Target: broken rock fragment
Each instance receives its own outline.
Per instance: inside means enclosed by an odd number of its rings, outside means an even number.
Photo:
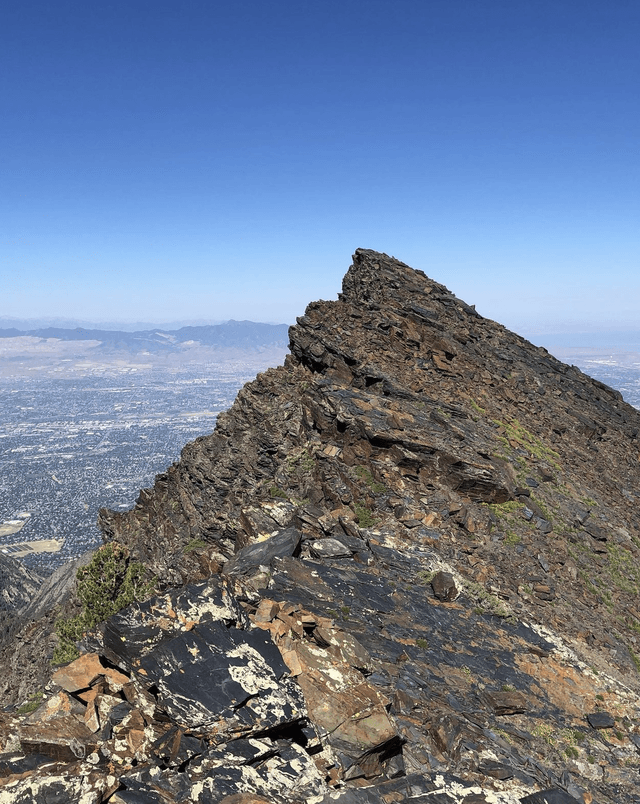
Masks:
[[[431,580],[431,585],[435,596],[438,600],[445,601],[449,601],[453,600],[457,597],[458,592],[453,575],[450,573],[442,571],[438,571]]]
[[[49,699],[20,725],[18,735],[23,749],[31,753],[40,753],[57,760],[69,762],[83,758],[95,748],[97,744],[95,737],[84,721],[85,707],[65,692],[61,692]]]
[[[314,556],[318,558],[333,558],[350,557],[352,553],[350,549],[341,542],[333,538],[316,539],[311,546],[311,551]]]
[[[486,699],[489,705],[497,715],[510,715],[524,712],[527,708],[526,699],[522,693],[515,691],[500,691],[496,692],[490,692],[486,693]]]
[[[526,796],[520,799],[521,804],[581,804],[578,800],[565,791],[559,788],[552,788]]]
[[[612,715],[603,711],[596,711],[587,715],[587,720],[590,726],[595,729],[602,729],[613,728],[615,721]]]
[[[224,567],[224,573],[228,575],[239,575],[246,574],[262,566],[269,566],[274,558],[294,555],[298,549],[302,534],[296,529],[291,527],[281,531],[266,539],[244,547],[235,554]]]

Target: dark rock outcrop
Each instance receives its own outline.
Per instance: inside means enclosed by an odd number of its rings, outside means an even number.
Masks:
[[[521,802],[638,803],[638,746],[640,742],[640,684],[636,651],[640,622],[639,415],[617,393],[483,317],[441,285],[387,255],[358,250],[337,301],[312,303],[291,331],[287,362],[244,387],[211,436],[196,439],[127,513],[100,511],[105,538],[117,541],[156,578],[156,595],[117,613],[85,639],[83,657],[55,674],[27,714],[4,713],[1,725],[0,801],[127,802],[257,802],[510,804]],[[34,770],[32,756],[48,757]]]

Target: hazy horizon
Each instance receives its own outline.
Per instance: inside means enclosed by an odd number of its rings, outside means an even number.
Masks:
[[[0,315],[0,329],[32,329],[53,327],[54,328],[78,328],[131,331],[155,329],[176,329],[193,326],[217,326],[235,321],[240,322],[250,321],[246,318],[221,320],[191,319],[159,322],[129,321],[124,320],[108,321],[92,321],[84,319],[65,318],[57,316],[26,319]],[[281,324],[288,322],[263,321],[254,323]]]
[[[611,349],[640,352],[640,326],[635,329],[627,329],[596,327],[585,330],[572,329],[569,323],[563,330],[560,326],[556,331],[517,329],[512,330],[538,345],[549,347],[584,349]],[[223,321],[188,320],[164,322],[131,322],[121,321],[94,322],[83,320],[58,318],[26,319],[17,319],[0,315],[0,330],[14,329],[23,332],[47,328],[101,330],[130,332],[154,330],[175,331],[184,327],[197,326],[218,326],[230,323],[251,323],[275,325],[289,325],[294,322],[257,322],[246,319]]]

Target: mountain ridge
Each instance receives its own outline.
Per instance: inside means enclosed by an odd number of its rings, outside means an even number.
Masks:
[[[219,416],[215,432],[185,446],[180,459],[142,493],[131,512],[99,512],[104,538],[155,579],[155,595],[114,615],[83,639],[80,659],[53,675],[44,704],[19,725],[8,716],[4,732],[17,728],[27,756],[36,749],[57,758],[57,771],[30,771],[17,756],[6,778],[7,802],[51,786],[72,768],[86,786],[66,786],[67,800],[201,802],[303,801],[381,804],[388,801],[508,804],[638,802],[637,757],[640,740],[640,665],[635,650],[640,629],[640,521],[637,513],[639,413],[624,402],[620,394],[486,318],[438,283],[389,256],[358,248],[337,301],[312,303],[289,331],[290,353],[282,367],[266,371],[242,389],[231,409]],[[46,675],[46,652],[17,678],[27,649],[13,644],[11,659],[2,651],[5,700],[23,700],[38,676]],[[92,708],[96,696],[108,697],[100,713]],[[81,735],[83,758],[71,751]],[[124,720],[109,715],[127,704]],[[86,724],[79,733],[67,713]],[[53,707],[66,718],[46,720]],[[56,722],[55,740],[45,725]]]
[[[103,350],[126,350],[135,352],[148,351],[161,353],[180,350],[186,345],[196,342],[202,345],[224,348],[254,348],[260,346],[285,346],[288,326],[283,324],[268,324],[249,321],[237,321],[231,320],[222,324],[201,326],[187,326],[174,330],[164,330],[160,328],[133,331],[88,329],[83,327],[71,328],[48,327],[24,331],[13,328],[9,329],[0,329],[0,338],[28,337],[42,339],[56,339],[62,341],[98,341],[97,348]]]

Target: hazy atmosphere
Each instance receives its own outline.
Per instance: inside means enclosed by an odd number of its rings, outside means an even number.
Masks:
[[[485,315],[526,333],[635,328],[638,292],[640,6],[634,2],[471,0],[272,2],[241,0],[235,3],[118,1],[105,4],[27,0],[4,8],[0,39],[3,122],[0,175],[2,296],[0,316],[22,318],[56,316],[93,321],[217,321],[231,318],[291,323],[314,298],[334,298],[356,246],[391,253],[443,283]]]

